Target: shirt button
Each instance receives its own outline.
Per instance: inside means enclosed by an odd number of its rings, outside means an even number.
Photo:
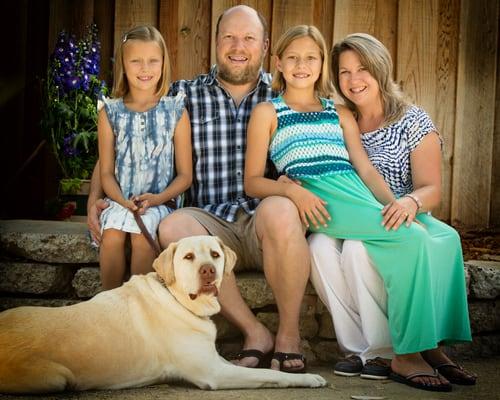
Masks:
[[[243,120],[241,118],[237,118],[237,122],[241,122]]]
[[[237,176],[241,176],[242,175],[242,171],[238,170],[239,171],[236,171]]]
[[[237,150],[241,150],[241,145],[237,145],[236,148]]]

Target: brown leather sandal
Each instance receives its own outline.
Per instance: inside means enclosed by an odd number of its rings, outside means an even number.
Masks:
[[[463,385],[475,385],[477,378],[475,374],[471,373],[466,370],[460,365],[456,363],[442,363],[433,367],[444,377],[450,382],[454,384]]]

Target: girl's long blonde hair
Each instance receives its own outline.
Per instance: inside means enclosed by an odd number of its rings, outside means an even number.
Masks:
[[[333,90],[331,83],[329,74],[330,74],[328,63],[328,55],[326,43],[319,29],[311,25],[298,25],[288,29],[278,40],[275,46],[274,56],[280,59],[286,49],[293,40],[305,37],[310,37],[318,45],[322,59],[322,66],[320,76],[315,83],[315,90],[320,97],[329,97]],[[273,77],[272,85],[272,89],[279,92],[283,92],[286,87],[286,83],[281,72],[276,70]]]
[[[342,98],[349,109],[351,109],[356,115],[358,111],[355,105],[342,93],[339,83],[339,60],[340,56],[344,51],[351,50],[355,52],[359,57],[361,63],[378,83],[384,109],[385,125],[388,125],[400,119],[406,111],[409,104],[399,86],[392,78],[393,70],[393,64],[389,53],[387,49],[381,42],[371,35],[364,33],[355,33],[347,36],[333,46],[332,53],[332,74],[333,84],[337,92]]]
[[[171,73],[169,57],[166,45],[162,35],[155,27],[147,25],[135,27],[123,35],[122,40],[116,48],[114,64],[114,79],[112,91],[112,96],[116,98],[125,96],[129,91],[129,85],[125,73],[123,62],[123,50],[126,43],[130,40],[152,41],[157,43],[161,49],[163,57],[162,72],[159,82],[158,82],[156,95],[160,97],[165,95],[169,89]]]

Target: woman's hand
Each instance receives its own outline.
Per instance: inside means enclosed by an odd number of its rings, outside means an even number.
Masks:
[[[383,216],[382,226],[384,226],[387,231],[391,229],[396,231],[405,220],[407,228],[415,219],[417,211],[417,206],[414,201],[406,197],[402,197],[389,203],[383,208],[381,212]]]
[[[302,221],[306,228],[309,228],[309,220],[317,229],[320,224],[326,227],[327,225],[326,220],[330,221],[332,219],[324,206],[326,202],[306,189],[305,189],[298,185],[290,185],[288,197],[292,200],[297,207]]]

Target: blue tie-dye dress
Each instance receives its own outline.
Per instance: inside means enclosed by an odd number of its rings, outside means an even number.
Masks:
[[[123,98],[111,99],[103,99],[106,113],[115,137],[115,176],[125,198],[146,193],[152,193],[156,194],[164,191],[173,179],[175,171],[173,139],[175,128],[182,114],[184,107],[184,93],[179,93],[176,97],[163,96],[155,107],[143,112],[136,112],[128,109],[123,102]],[[140,229],[134,219],[132,212],[110,199],[106,199],[110,205],[101,215],[101,229],[115,229],[132,233],[140,233]],[[156,238],[156,232],[159,222],[173,210],[164,205],[147,208],[146,212],[142,217],[145,225],[152,236]]]

